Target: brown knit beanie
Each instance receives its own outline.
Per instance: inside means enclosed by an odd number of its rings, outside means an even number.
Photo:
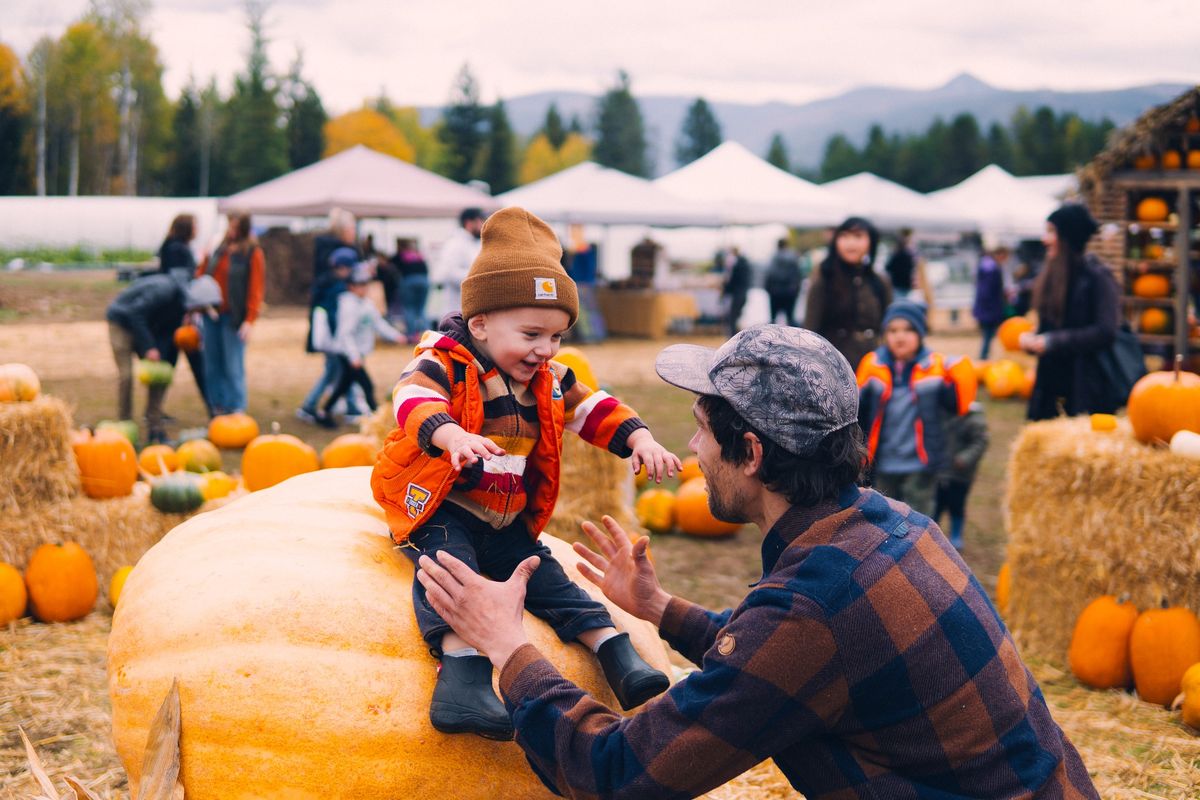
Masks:
[[[561,266],[562,249],[557,236],[545,222],[522,208],[509,207],[492,214],[484,224],[481,234],[481,249],[461,287],[462,313],[464,320],[485,312],[516,307],[557,308],[567,313],[573,326],[578,316],[577,286]]]

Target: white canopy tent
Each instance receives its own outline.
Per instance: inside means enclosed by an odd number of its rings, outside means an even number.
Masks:
[[[1073,173],[1057,175],[1045,175],[1025,176],[1016,178],[1020,183],[1038,192],[1049,196],[1060,201],[1078,194],[1079,190],[1078,177]]]
[[[1039,238],[1044,231],[1046,218],[1059,204],[1058,200],[1029,186],[1000,167],[994,164],[986,167],[957,185],[931,193],[929,196],[944,205],[950,205],[976,221],[980,230],[987,236],[1003,239]]]
[[[928,231],[965,231],[977,228],[976,221],[957,209],[911,189],[868,172],[862,172],[851,176],[823,184],[822,187],[837,194],[848,202],[854,214],[865,217],[881,229],[907,227]]]
[[[719,226],[722,222],[721,217],[713,207],[675,196],[658,188],[652,182],[591,162],[585,162],[495,197],[503,206],[520,206],[551,222],[611,225],[637,224],[660,227],[693,226]]]
[[[333,207],[345,209],[359,217],[400,218],[447,218],[457,216],[463,208],[474,207],[493,210],[499,207],[495,199],[486,194],[411,164],[360,145],[287,174],[222,199],[218,207],[223,214],[236,209],[262,215],[308,217],[327,215]]]
[[[837,224],[849,214],[849,205],[838,195],[769,164],[736,142],[726,141],[703,157],[654,181],[655,186],[680,198],[716,205],[730,224],[780,223],[799,226],[824,226]]]

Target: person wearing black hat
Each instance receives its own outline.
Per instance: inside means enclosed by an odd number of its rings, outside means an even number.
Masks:
[[[889,278],[873,269],[879,237],[874,225],[860,217],[849,217],[834,230],[828,256],[812,276],[806,304],[804,326],[826,338],[856,368],[864,356],[880,344],[884,311],[892,301],[893,290]]]
[[[1089,239],[1098,231],[1098,224],[1084,205],[1069,203],[1062,206],[1049,215],[1043,241],[1046,247],[1046,260],[1034,286],[1034,305],[1040,318],[1036,333],[1023,333],[1019,341],[1021,348],[1038,357],[1035,385],[1027,409],[1027,418],[1031,420],[1049,419],[1065,413],[1070,416],[1086,413],[1112,413],[1125,402],[1124,392],[1111,385],[1107,372],[1098,366],[1097,361],[1113,344],[1119,328],[1119,289],[1111,272],[1096,256],[1084,253]]]

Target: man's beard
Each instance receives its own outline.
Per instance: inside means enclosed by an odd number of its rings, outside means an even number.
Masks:
[[[750,521],[744,514],[744,500],[736,490],[730,489],[723,490],[728,492],[729,496],[719,496],[714,487],[714,483],[710,482],[708,485],[707,500],[710,511],[715,518],[723,522],[738,523],[746,523]]]

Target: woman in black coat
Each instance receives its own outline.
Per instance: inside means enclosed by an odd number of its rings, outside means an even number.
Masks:
[[[1100,356],[1112,347],[1119,327],[1119,288],[1109,269],[1093,255],[1083,255],[1088,241],[1099,227],[1084,205],[1065,204],[1050,215],[1043,241],[1046,246],[1046,261],[1034,287],[1034,304],[1039,316],[1038,332],[1021,334],[1020,345],[1024,350],[1038,357],[1036,381],[1026,413],[1029,420],[1051,419],[1062,414],[1112,413],[1124,402],[1099,365]]]

